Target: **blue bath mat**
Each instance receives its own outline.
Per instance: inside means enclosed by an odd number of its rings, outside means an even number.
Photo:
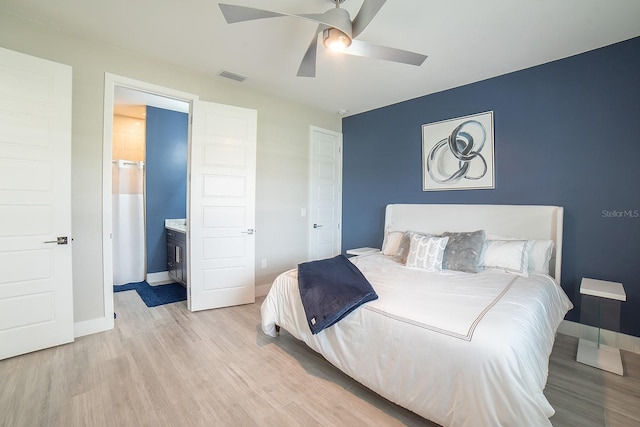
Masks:
[[[143,301],[148,307],[152,307],[186,300],[187,298],[186,288],[177,283],[155,286],[151,286],[145,281],[142,282],[130,283],[122,285],[114,285],[114,292],[119,292],[133,290],[137,292]]]

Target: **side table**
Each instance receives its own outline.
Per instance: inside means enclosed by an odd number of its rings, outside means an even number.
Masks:
[[[621,302],[626,300],[626,294],[623,285],[620,283],[587,278],[583,278],[581,282],[580,293],[584,296],[589,296],[597,298],[598,316],[597,325],[598,331],[597,342],[590,341],[580,338],[579,342],[576,360],[582,363],[620,375],[623,375],[623,369],[619,348],[608,346],[601,343],[602,309],[602,305],[603,299],[618,301],[618,307]],[[619,322],[619,308],[618,310],[618,324]]]
[[[347,255],[352,255],[356,256],[361,255],[365,255],[372,254],[380,252],[380,248],[363,247],[361,248],[348,249],[346,252]]]

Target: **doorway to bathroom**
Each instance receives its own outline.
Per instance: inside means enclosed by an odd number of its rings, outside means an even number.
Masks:
[[[196,95],[105,72],[104,110],[103,179],[103,246],[104,330],[113,328],[114,289],[113,284],[112,227],[112,157],[114,94],[117,86],[189,103],[187,163],[186,271],[188,275],[187,290],[187,310],[196,311],[255,302],[255,206],[257,127],[257,110],[203,101]],[[151,173],[151,164],[146,162],[147,184]],[[150,190],[145,187],[145,196]],[[171,192],[166,187],[164,193]]]
[[[137,283],[142,284],[135,286],[158,285],[174,282],[176,277],[169,277],[167,265],[167,239],[165,228],[166,220],[186,223],[187,189],[187,166],[189,127],[189,103],[127,87],[116,85],[114,89],[114,99],[112,137],[112,248],[113,285],[118,289],[125,290]]]

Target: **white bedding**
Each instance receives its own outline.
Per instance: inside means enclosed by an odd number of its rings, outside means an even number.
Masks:
[[[548,362],[557,328],[572,303],[550,276],[533,272],[528,278],[488,271],[475,274],[455,272],[432,273],[406,267],[381,254],[350,258],[364,274],[379,295],[379,299],[366,304],[329,328],[314,336],[309,329],[297,286],[297,273],[295,269],[284,273],[276,279],[262,306],[262,328],[267,335],[276,336],[275,325],[280,326],[321,354],[331,363],[353,378],[388,399],[426,418],[445,426],[549,426],[554,411],[543,394],[548,372]]]

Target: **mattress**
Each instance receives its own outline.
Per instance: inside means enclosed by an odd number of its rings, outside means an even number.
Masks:
[[[456,272],[431,273],[406,267],[387,256],[376,254],[351,258],[375,289],[380,298],[362,306],[334,325],[314,336],[310,331],[300,299],[296,269],[281,274],[275,281],[262,306],[262,329],[267,335],[276,336],[276,324],[321,354],[336,367],[382,396],[430,420],[445,426],[511,426],[515,425],[548,426],[554,411],[543,393],[548,373],[548,362],[557,328],[572,305],[566,295],[550,276],[537,273],[522,277],[500,272],[486,271],[475,274]]]

